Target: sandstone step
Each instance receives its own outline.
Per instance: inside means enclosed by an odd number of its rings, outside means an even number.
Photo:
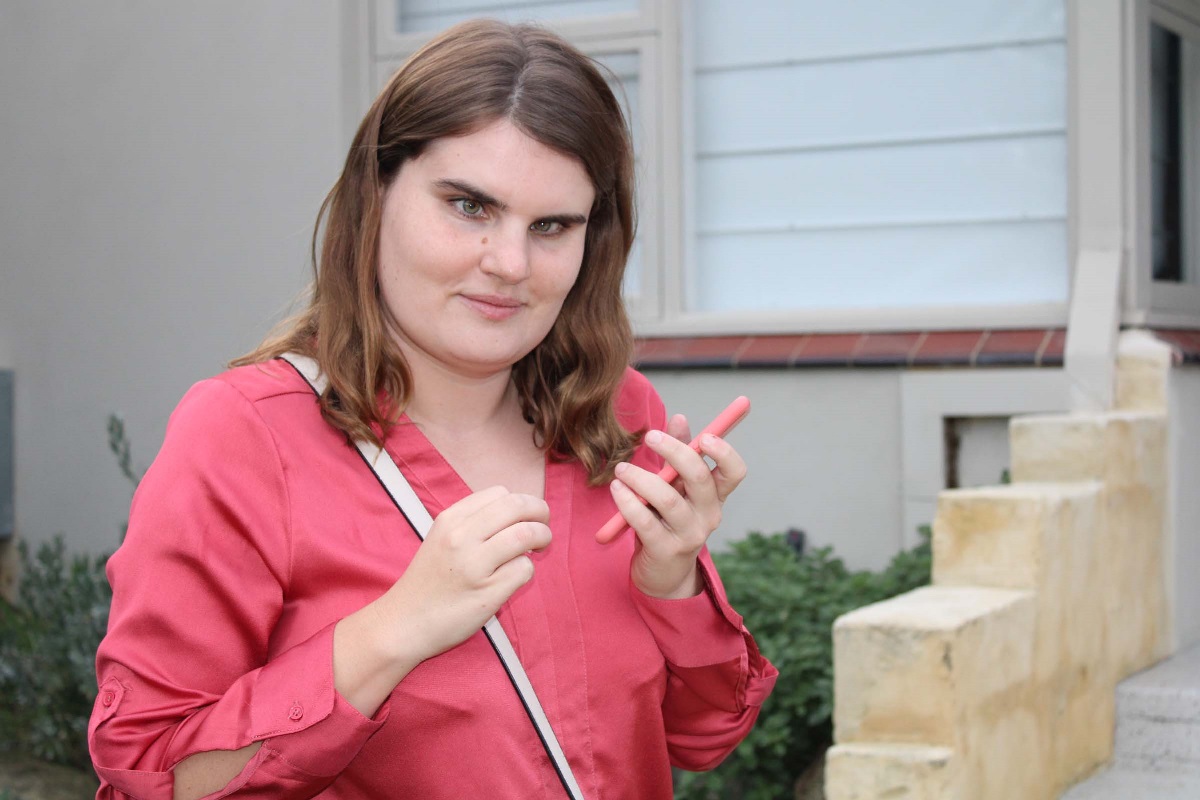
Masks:
[[[834,625],[835,691],[835,739],[838,743],[909,744],[958,747],[965,720],[1032,676],[1035,613],[1033,593],[1000,589],[934,586],[922,588],[841,616]]]
[[[934,523],[934,583],[938,585],[958,585],[1031,590],[1075,596],[1095,587],[1086,584],[1095,578],[1086,570],[1093,560],[1089,557],[1097,542],[1102,484],[1093,481],[1072,483],[1030,483],[941,491]]]
[[[1103,483],[1094,535],[1080,559],[1089,562],[1096,574],[1091,588],[1069,594],[1077,608],[1104,620],[1103,635],[1092,637],[1103,642],[1105,656],[1099,661],[1116,681],[1157,662],[1168,650],[1167,596],[1163,582],[1165,553],[1163,532],[1166,521],[1167,424],[1164,413],[1133,411],[1020,417],[1011,421],[1010,432],[1013,480],[1020,483],[1099,481]]]
[[[876,800],[881,797],[893,800],[940,800],[960,796],[953,752],[949,748],[917,745],[875,744],[849,744],[832,747],[826,754],[826,785],[825,800]]]
[[[1164,485],[1166,465],[1166,414],[1146,411],[1113,411],[1102,413],[1079,413],[1015,417],[1010,423],[1011,476],[1014,482],[1068,482],[1102,480],[1111,488],[1134,487],[1159,487]]]

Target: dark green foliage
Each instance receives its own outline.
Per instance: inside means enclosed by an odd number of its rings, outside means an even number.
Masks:
[[[850,571],[830,548],[813,549],[799,556],[785,533],[766,537],[756,533],[713,556],[733,606],[743,615],[763,654],[780,670],[780,678],[749,736],[717,769],[706,773],[680,773],[675,797],[688,800],[774,800],[792,797],[795,780],[830,745],[833,695],[832,624],[839,615],[929,583],[931,560],[928,528],[924,528],[924,543],[898,555],[883,572]]]
[[[87,769],[90,764],[86,742],[87,723],[96,694],[94,655],[107,624],[111,594],[104,572],[105,557],[67,556],[61,537],[41,545],[33,555],[24,541],[20,543],[21,577],[17,607],[0,602],[0,750],[17,750],[50,761]]]
[[[86,739],[87,724],[96,694],[95,653],[107,626],[111,593],[104,571],[107,556],[67,556],[61,536],[31,552],[26,542],[20,542],[20,591],[15,607],[0,599],[0,751],[15,751],[91,771]],[[132,467],[131,448],[120,416],[110,415],[107,426],[109,446],[123,475],[136,487],[141,475]]]

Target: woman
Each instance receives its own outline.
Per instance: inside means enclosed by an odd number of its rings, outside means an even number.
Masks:
[[[618,104],[592,63],[558,37],[535,28],[474,21],[449,30],[412,57],[377,99],[357,133],[341,177],[323,206],[323,243],[310,306],[279,338],[269,341],[227,373],[193,387],[173,415],[162,450],[136,493],[126,542],[108,563],[114,598],[109,630],[97,656],[100,690],[88,735],[103,797],[563,797],[563,789],[501,665],[478,629],[497,613],[524,666],[586,797],[670,798],[670,764],[696,770],[714,766],[745,736],[776,677],[729,605],[703,546],[746,467],[732,446],[711,436],[701,443],[715,470],[686,446],[687,420],[667,418],[646,379],[627,369],[631,338],[619,291],[633,232],[632,151]],[[436,521],[423,544],[408,528],[349,440],[367,439],[387,449]],[[314,356],[329,382],[319,401],[294,369],[276,358],[290,350]],[[634,530],[603,544],[593,535],[617,508]],[[654,474],[665,460],[683,476],[671,486]]]

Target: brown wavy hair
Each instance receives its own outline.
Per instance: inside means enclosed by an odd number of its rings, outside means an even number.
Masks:
[[[632,353],[632,332],[620,293],[625,265],[635,232],[632,143],[621,108],[596,64],[560,37],[536,26],[477,20],[451,27],[419,50],[398,71],[372,105],[354,137],[341,176],[323,202],[313,234],[313,273],[308,306],[250,353],[232,362],[233,366],[267,361],[291,350],[315,357],[329,382],[319,401],[325,419],[351,437],[381,442],[411,399],[412,379],[407,363],[390,335],[378,288],[378,248],[383,194],[403,164],[436,139],[469,134],[503,118],[535,140],[582,163],[595,188],[579,276],[547,337],[512,369],[524,416],[534,427],[534,441],[556,459],[578,459],[595,485],[611,478],[613,466],[630,455],[638,433],[625,431],[616,418],[612,402]]]

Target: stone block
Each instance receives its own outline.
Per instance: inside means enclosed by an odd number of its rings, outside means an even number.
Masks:
[[[1032,590],[1037,593],[1036,680],[1047,681],[1059,672],[1099,662],[1103,655],[1108,612],[1101,579],[1104,545],[1103,485],[1095,482],[1064,484],[1021,484],[942,492],[934,525],[934,584]]]
[[[826,800],[968,800],[963,792],[953,751],[947,748],[916,745],[874,744],[848,744],[832,747],[826,754]]]
[[[1123,411],[1097,414],[1038,415],[1014,418],[1010,424],[1011,474],[1014,482],[1073,482],[1099,480],[1111,488],[1133,485],[1163,486],[1166,474],[1166,417],[1163,413]]]
[[[1057,593],[1087,588],[1086,575],[1058,576],[1064,565],[1079,568],[1079,555],[1086,556],[1101,522],[1096,509],[1103,484],[1089,482],[1064,484],[1024,484],[944,491],[939,495],[934,527],[934,584],[943,585],[976,586],[1043,591],[1050,589],[1048,582],[1057,577],[1072,579],[1070,586],[1053,586]]]
[[[1172,348],[1147,331],[1132,330],[1123,332],[1119,338],[1116,378],[1116,407],[1122,410],[1135,411],[1166,412],[1168,407],[1168,392],[1170,371],[1173,363]]]
[[[969,587],[927,587],[852,612],[838,619],[834,626],[835,672],[835,740],[841,744],[856,742],[920,744],[954,747],[962,742],[962,730],[973,724],[987,724],[974,718],[982,708],[995,706],[999,699],[1018,691],[1031,677],[1035,621],[1033,596],[1029,592]]]

